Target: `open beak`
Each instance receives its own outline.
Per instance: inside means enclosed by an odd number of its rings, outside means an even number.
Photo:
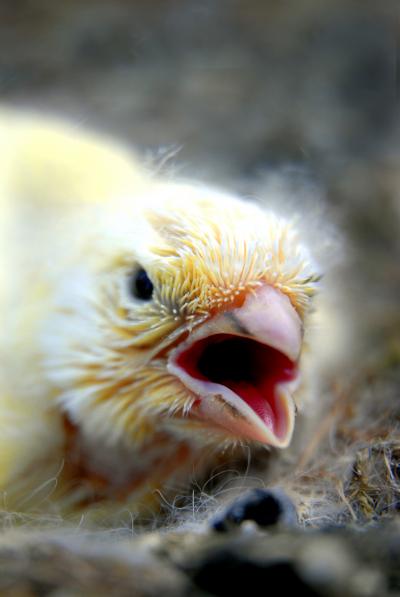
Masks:
[[[223,429],[235,437],[251,440],[282,448],[287,446],[290,442],[294,426],[295,406],[292,395],[299,382],[298,362],[302,340],[302,322],[286,295],[269,285],[263,285],[254,294],[248,295],[241,307],[221,314],[202,326],[172,352],[168,361],[168,371],[174,375],[193,393],[198,397],[192,408],[191,414]]]

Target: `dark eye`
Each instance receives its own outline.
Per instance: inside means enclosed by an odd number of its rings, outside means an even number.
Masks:
[[[132,295],[136,298],[143,300],[150,300],[152,296],[153,292],[153,285],[146,272],[143,268],[139,268],[129,279],[129,290]]]

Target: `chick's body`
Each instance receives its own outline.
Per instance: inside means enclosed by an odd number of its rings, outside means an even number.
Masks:
[[[288,223],[255,206],[202,186],[164,182],[148,176],[130,152],[65,125],[3,111],[0,118],[1,177],[0,194],[2,252],[0,302],[3,317],[0,335],[1,372],[0,389],[0,485],[6,509],[20,510],[57,508],[67,512],[85,510],[99,502],[110,505],[127,504],[132,509],[155,506],[159,493],[189,481],[193,472],[211,467],[225,450],[247,441],[284,447],[290,440],[294,415],[292,394],[297,384],[297,368],[303,324],[315,290],[316,275],[307,254]]]

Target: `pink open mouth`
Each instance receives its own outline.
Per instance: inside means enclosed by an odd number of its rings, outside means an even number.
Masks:
[[[294,426],[295,405],[292,395],[299,382],[298,360],[301,347],[301,321],[287,297],[278,290],[266,285],[248,297],[241,307],[222,314],[206,323],[185,342],[172,351],[168,363],[168,371],[176,376],[197,397],[191,409],[190,415],[200,418],[217,428],[223,429],[236,438],[253,440],[282,448],[289,444]]]
[[[287,434],[286,416],[282,416],[282,408],[281,401],[276,392],[277,384],[296,379],[297,369],[296,363],[274,348],[248,338],[229,334],[215,334],[200,340],[178,355],[175,363],[192,378],[224,386],[242,399],[261,419],[274,435],[281,439]]]

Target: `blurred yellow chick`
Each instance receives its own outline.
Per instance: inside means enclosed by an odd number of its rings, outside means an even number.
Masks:
[[[174,183],[154,178],[142,168],[133,153],[107,140],[63,123],[2,109],[0,113],[0,205],[1,239],[0,298],[2,321],[0,332],[0,493],[6,510],[75,513],[103,507],[103,513],[125,505],[133,512],[156,508],[160,493],[172,494],[175,484],[189,484],[192,474],[210,469],[227,448],[248,444],[284,448],[290,444],[295,418],[294,394],[300,379],[299,365],[304,325],[317,285],[318,274],[306,248],[299,241],[290,223],[261,207],[198,184]]]

